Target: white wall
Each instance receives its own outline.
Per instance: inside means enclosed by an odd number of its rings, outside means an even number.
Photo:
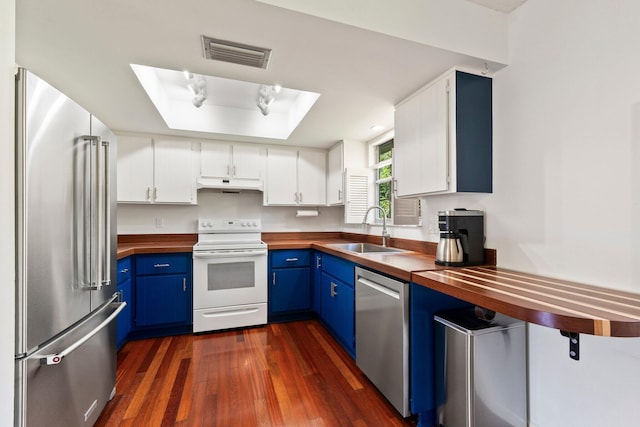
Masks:
[[[343,218],[343,209],[339,207],[320,207],[318,217],[296,217],[296,207],[262,207],[263,193],[250,191],[237,194],[231,194],[215,192],[211,190],[198,190],[198,205],[193,206],[167,205],[138,205],[118,204],[118,234],[190,233],[197,233],[197,218],[204,218],[224,217],[231,218],[261,218],[264,232],[291,231],[336,231],[340,229]],[[157,218],[162,223],[162,227],[157,227]],[[306,210],[311,208],[302,208]]]
[[[595,0],[530,0],[510,16],[510,65],[496,74],[494,82],[494,195],[440,196],[427,199],[426,219],[430,222],[438,210],[462,207],[483,209],[487,212],[487,246],[498,249],[498,265],[505,267],[640,293],[640,55],[640,2],[633,0],[610,2]],[[532,426],[637,426],[640,422],[640,339],[610,338],[581,335],[581,361],[573,361],[568,356],[568,340],[552,329],[532,325],[530,329],[530,420]]]
[[[15,0],[0,0],[0,149],[2,153],[0,157],[0,204],[3,208],[0,217],[0,270],[0,287],[2,294],[0,301],[0,370],[0,418],[3,425],[12,425],[13,416],[14,354],[14,264],[15,255],[14,244],[14,87],[15,63]]]

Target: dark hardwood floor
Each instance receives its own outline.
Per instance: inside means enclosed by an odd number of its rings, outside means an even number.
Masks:
[[[415,426],[415,421],[401,417],[357,368],[354,361],[335,341],[317,320],[275,323],[260,327],[198,335],[184,335],[128,342],[118,353],[116,395],[106,408],[95,426],[360,426]]]

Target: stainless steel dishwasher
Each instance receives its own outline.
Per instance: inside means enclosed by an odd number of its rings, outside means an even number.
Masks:
[[[356,351],[356,364],[395,408],[405,417],[410,415],[409,402],[409,308],[408,283],[401,282],[356,266],[355,313]]]

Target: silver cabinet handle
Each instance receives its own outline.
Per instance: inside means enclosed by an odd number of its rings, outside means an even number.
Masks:
[[[123,269],[120,271],[120,273],[125,274],[129,272],[129,269],[127,268]]]
[[[321,268],[321,258],[322,260],[321,256],[316,256],[316,268]]]
[[[230,174],[230,165],[227,165],[226,170],[227,172],[226,173],[228,177]]]
[[[146,200],[150,200],[151,196],[151,188],[149,187],[147,187],[146,194]]]
[[[168,263],[156,263],[158,264],[154,264],[154,268],[161,268],[170,267],[170,264]]]
[[[286,262],[296,262],[300,260],[297,258],[288,258],[287,257]]]
[[[337,286],[334,282],[331,282],[330,294],[332,298],[336,296],[337,294],[337,292],[335,290]]]
[[[302,203],[303,201],[303,195],[300,191],[298,194],[299,194],[299,203]]]
[[[233,169],[233,175],[235,178],[236,174],[236,167],[234,164]]]
[[[272,284],[275,285],[276,283],[276,272],[273,272],[272,275]]]
[[[77,349],[98,333],[111,322],[115,319],[120,312],[126,307],[127,303],[125,302],[116,302],[120,296],[116,292],[109,302],[104,304],[102,308],[94,312],[91,318],[96,316],[112,304],[114,303],[118,305],[117,309],[95,328],[61,352],[55,354],[43,355],[39,357],[41,365],[56,365],[62,362],[62,359]]]
[[[342,199],[342,191],[340,188],[338,191],[338,200],[341,201]]]
[[[157,194],[158,192],[157,187],[154,187],[153,198],[154,201],[156,201],[158,197]]]
[[[183,292],[186,292],[186,278],[187,277],[183,278]]]
[[[298,194],[296,191],[294,194],[294,200],[297,204],[298,202]]]

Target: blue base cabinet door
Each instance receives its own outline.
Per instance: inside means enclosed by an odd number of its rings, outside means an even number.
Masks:
[[[355,333],[354,288],[341,281],[323,272],[321,275],[321,318],[333,334],[352,357],[355,357]]]
[[[310,309],[311,295],[310,270],[308,266],[301,268],[272,269],[270,288],[269,306],[271,314],[278,314],[295,311],[307,311]]]
[[[117,285],[117,291],[121,293],[121,300],[126,302],[127,305],[118,316],[117,321],[117,348],[120,349],[125,342],[132,328],[133,318],[132,319],[133,308],[131,270],[131,258],[129,257],[118,260],[117,267],[118,274]]]
[[[191,296],[187,288],[187,276],[180,276],[168,275],[166,276],[146,276],[138,277],[136,283],[136,298],[137,304],[136,325],[139,327],[166,324],[190,322],[191,317],[191,313],[189,300]]]

